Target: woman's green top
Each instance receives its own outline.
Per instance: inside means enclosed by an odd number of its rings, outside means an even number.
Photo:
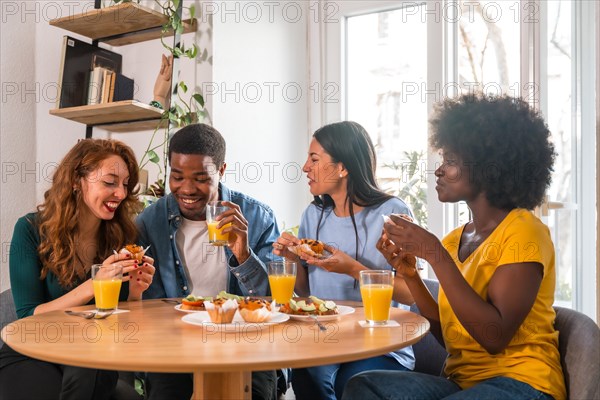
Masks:
[[[9,260],[10,282],[18,318],[23,318],[32,315],[38,305],[51,301],[64,295],[78,285],[66,289],[60,285],[58,279],[54,273],[48,272],[44,280],[40,279],[42,264],[37,250],[40,244],[39,225],[39,218],[38,213],[30,213],[19,219],[15,226],[10,247]],[[123,284],[120,295],[120,301],[125,301],[128,296],[128,284]],[[85,279],[89,279],[89,274]]]

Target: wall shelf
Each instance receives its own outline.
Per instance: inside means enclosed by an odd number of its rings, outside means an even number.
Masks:
[[[57,109],[50,110],[50,114],[56,116],[64,118],[90,126],[93,126],[113,132],[130,132],[146,130],[154,130],[159,124],[166,125],[167,121],[161,121],[163,110],[151,106],[134,100],[126,100],[124,101]]]
[[[162,35],[162,25],[168,22],[168,17],[161,13],[135,3],[125,3],[114,6],[91,10],[84,13],[51,20],[50,25],[114,46],[119,46],[137,43],[150,40],[159,39]],[[195,32],[197,28],[197,20],[184,20],[184,33]],[[167,35],[172,35],[172,29]]]

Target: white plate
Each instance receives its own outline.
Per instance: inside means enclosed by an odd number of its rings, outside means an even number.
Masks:
[[[262,329],[268,326],[282,323],[289,320],[290,316],[286,314],[277,312],[273,313],[268,321],[260,323],[253,323],[245,322],[237,310],[231,323],[227,324],[217,324],[211,322],[208,312],[203,311],[192,313],[182,317],[183,322],[204,327],[211,327],[221,331],[229,332],[236,332],[243,331],[247,329],[251,330]]]
[[[179,304],[174,307],[177,311],[178,311],[186,313],[192,313],[203,312],[200,310],[189,310],[180,308],[183,306],[180,304]]]
[[[320,315],[315,316],[318,321],[328,321],[335,320],[342,316],[351,314],[355,312],[355,310],[353,307],[338,305],[338,309],[339,313],[332,315]],[[314,321],[314,319],[307,315],[295,315],[289,314],[290,318],[297,320],[309,322]]]

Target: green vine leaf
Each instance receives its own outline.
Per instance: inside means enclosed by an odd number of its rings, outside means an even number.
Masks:
[[[157,153],[153,150],[149,150],[147,153],[149,161],[157,164],[159,163],[160,159]]]
[[[198,93],[197,93],[192,96],[192,97],[202,108],[204,107],[205,103],[203,96]]]
[[[181,81],[179,84],[180,89],[185,93],[187,93],[188,88],[186,84],[184,83],[186,82]]]
[[[198,53],[198,46],[197,48],[196,44],[193,44],[191,48],[189,48],[186,52],[186,56],[191,59],[196,58],[196,57]],[[205,48],[205,52],[207,51]]]
[[[158,197],[164,195],[164,184],[167,172],[167,145],[174,126],[179,128],[196,122],[200,122],[210,118],[209,114],[205,107],[205,101],[198,88],[194,89],[194,93],[187,99],[182,98],[182,94],[188,94],[188,85],[182,81],[177,84],[178,89],[172,93],[171,105],[170,109],[164,111],[161,117],[161,123],[156,127],[148,144],[147,148],[140,161],[140,169],[149,163],[157,164],[161,177],[146,191]],[[165,42],[166,38],[176,34],[184,33],[185,27],[179,10],[187,9],[192,22],[196,17],[196,8],[193,4],[186,8],[183,0],[155,0],[156,4],[162,9],[162,13],[167,17],[167,22],[162,26],[161,45],[176,58],[184,57],[195,60],[200,54],[199,61],[205,62],[209,58],[212,65],[212,57],[205,48],[201,53],[199,47],[194,43],[188,48],[181,42],[172,47]],[[140,0],[111,0],[112,4],[131,2],[140,2]],[[165,121],[169,122],[165,128]]]

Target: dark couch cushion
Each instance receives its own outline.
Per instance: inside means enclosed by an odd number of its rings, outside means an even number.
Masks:
[[[415,371],[437,376],[441,375],[447,354],[445,349],[430,332],[412,347],[415,355]],[[439,284],[437,280],[424,279],[424,282],[433,297],[437,300],[439,288]],[[419,313],[419,310],[415,303],[411,307],[411,312]]]
[[[557,313],[555,327],[559,332],[559,347],[564,376],[567,389],[568,399],[600,399],[600,329],[592,319],[577,311],[560,307],[554,307]]]
[[[17,318],[14,302],[11,289],[8,289],[1,293],[0,294],[0,330],[4,328],[4,326],[16,320]],[[0,338],[0,348],[3,344],[3,342]]]

